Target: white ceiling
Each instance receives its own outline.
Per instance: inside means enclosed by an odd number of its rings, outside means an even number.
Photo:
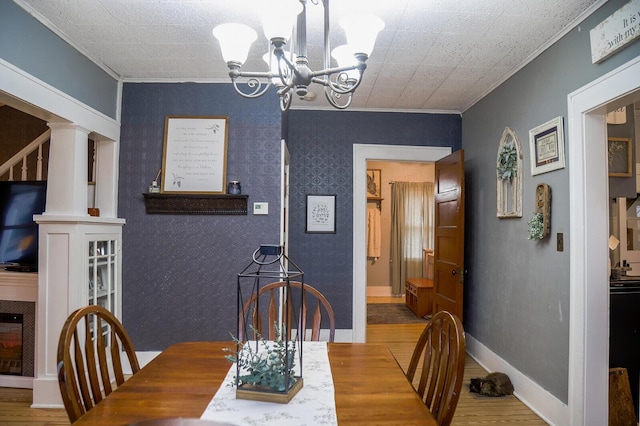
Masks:
[[[413,111],[464,111],[524,65],[605,0],[334,0],[331,4],[331,46],[344,44],[342,31],[337,24],[341,15],[361,5],[361,9],[378,15],[386,22],[368,61],[364,79],[353,100],[352,108]],[[13,0],[114,76],[125,81],[201,81],[228,82],[228,70],[221,57],[219,46],[210,31],[218,24],[231,21],[249,24],[260,32],[259,22],[253,11],[252,0]],[[322,5],[313,5],[310,0],[307,4],[309,56],[311,69],[322,69]],[[260,34],[243,69],[250,71],[266,71],[266,65],[261,58],[268,45]],[[294,107],[322,108],[327,105],[319,86],[312,84],[311,89],[319,94],[314,102],[295,100]]]

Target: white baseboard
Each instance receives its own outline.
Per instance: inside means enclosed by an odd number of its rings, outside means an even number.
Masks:
[[[33,389],[33,382],[34,378],[26,376],[1,375],[0,375],[0,387],[22,388],[25,389]]]
[[[141,368],[143,367],[147,364],[158,355],[162,352],[160,351],[150,351],[140,352],[136,351],[137,358]]]
[[[467,333],[466,336],[466,345],[467,353],[473,358],[486,370],[490,372],[500,371],[508,375],[515,388],[514,394],[521,401],[545,421],[551,425],[568,425],[570,416],[568,406],[514,367],[494,353],[488,348]]]
[[[335,329],[335,337],[334,341],[337,343],[348,343],[353,342],[353,329]],[[161,353],[161,351],[135,351],[141,368],[143,367]],[[131,374],[131,369],[128,363],[126,356],[123,356],[123,367],[125,371],[125,374]],[[321,330],[320,340],[328,341],[328,337],[329,333],[328,330]]]

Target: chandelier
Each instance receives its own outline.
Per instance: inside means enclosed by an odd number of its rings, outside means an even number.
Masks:
[[[324,35],[323,70],[315,71],[310,69],[307,53],[306,14],[306,0],[260,0],[258,12],[261,20],[265,36],[270,43],[269,50],[263,57],[268,66],[269,71],[243,71],[242,66],[247,59],[250,47],[257,37],[256,31],[246,25],[233,23],[221,24],[213,29],[213,34],[219,41],[223,57],[229,69],[229,75],[236,91],[241,95],[248,98],[256,98],[265,94],[273,84],[276,88],[282,112],[288,110],[292,101],[292,92],[301,99],[309,94],[309,85],[315,83],[323,86],[326,98],[334,108],[343,109],[348,108],[351,103],[352,96],[362,80],[368,57],[373,49],[378,32],[384,28],[384,22],[378,17],[366,14],[345,16],[340,23],[346,35],[347,44],[337,47],[331,52],[329,38],[330,27],[329,18],[329,0],[310,0],[315,6],[321,1],[324,9]],[[285,50],[289,39],[294,32],[296,37],[289,51]],[[331,67],[331,55],[337,61],[338,67]]]

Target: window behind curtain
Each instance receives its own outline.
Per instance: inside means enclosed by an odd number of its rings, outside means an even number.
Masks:
[[[391,190],[391,245],[390,256],[391,264],[390,271],[391,291],[393,295],[403,295],[406,277],[423,277],[423,249],[432,248],[434,235],[433,225],[434,209],[434,184],[430,182],[393,182]]]

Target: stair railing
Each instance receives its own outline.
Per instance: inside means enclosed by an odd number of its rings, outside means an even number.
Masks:
[[[50,138],[52,130],[48,129],[41,135],[27,145],[3,164],[0,167],[0,177],[5,175],[8,171],[9,174],[8,181],[14,181],[14,168],[21,162],[22,164],[20,181],[28,180],[28,173],[27,160],[30,154],[34,153],[37,149],[36,172],[36,180],[43,180],[43,146]]]

